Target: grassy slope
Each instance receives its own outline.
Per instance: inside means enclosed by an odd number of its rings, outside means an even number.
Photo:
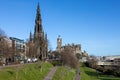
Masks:
[[[18,68],[14,67],[11,67],[0,70],[0,80],[43,80],[43,79],[48,73],[52,67],[53,66],[49,63],[42,63],[38,62],[40,63],[31,64],[27,64],[22,66]]]
[[[120,80],[120,78],[118,78],[111,76],[107,75],[103,75],[97,74],[95,70],[84,66],[82,66],[80,67],[81,73],[81,80]]]
[[[75,69],[68,69],[68,67],[58,67],[54,75],[52,80],[74,80],[75,74]]]

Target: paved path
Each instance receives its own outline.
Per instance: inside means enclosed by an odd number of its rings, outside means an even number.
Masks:
[[[75,79],[73,80],[80,80],[80,69],[77,69]]]
[[[0,66],[0,69],[3,69],[9,67],[19,67],[25,64],[13,64],[15,65],[10,65]]]
[[[81,75],[77,74],[76,73],[75,80],[80,80],[80,76]]]
[[[45,76],[44,80],[52,80],[52,78],[57,68],[58,67],[53,67],[46,77]]]
[[[0,66],[0,69],[3,69],[9,67],[19,67],[23,65],[30,64],[35,64],[33,63],[27,63],[23,64],[16,64],[8,65]]]

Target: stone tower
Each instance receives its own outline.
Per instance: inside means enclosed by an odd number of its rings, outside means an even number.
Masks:
[[[60,34],[57,39],[57,51],[60,52],[62,47],[62,37],[61,39]]]
[[[40,7],[38,2],[36,17],[35,22],[34,34],[34,38],[33,41],[35,50],[34,51],[34,55],[38,57],[40,59],[45,59],[47,55],[47,52],[48,48],[47,50],[48,46],[47,33],[45,36],[44,33],[42,26],[42,21],[40,11]]]

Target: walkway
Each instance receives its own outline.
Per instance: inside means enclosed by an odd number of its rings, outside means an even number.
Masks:
[[[80,80],[80,76],[81,75],[77,74],[76,73],[75,80]]]
[[[75,80],[80,80],[80,69],[77,69],[76,73]]]
[[[44,80],[52,80],[52,78],[57,68],[58,67],[53,67],[46,77],[45,76]]]
[[[25,64],[15,64],[13,65],[8,65],[0,66],[0,70],[1,69],[9,67],[19,67]]]

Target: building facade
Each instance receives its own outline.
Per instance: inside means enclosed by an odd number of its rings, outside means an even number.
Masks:
[[[14,37],[11,37],[9,38],[5,36],[1,36],[0,39],[0,62],[4,63],[8,62],[6,63],[11,63],[16,61],[16,60],[20,60],[21,57],[25,58],[24,57],[26,53],[26,46],[25,48],[26,44],[23,42],[25,41]],[[19,56],[19,59],[18,58]]]
[[[69,44],[62,46],[62,39],[59,35],[57,39],[57,46],[56,51],[59,52],[63,51],[66,47],[70,47],[73,51],[74,56],[75,55],[78,54],[82,55],[81,45],[79,44]]]
[[[25,55],[26,51],[26,45],[24,41],[24,40],[19,39],[14,37],[10,37],[10,39],[12,42],[12,48],[15,56],[16,55]]]

